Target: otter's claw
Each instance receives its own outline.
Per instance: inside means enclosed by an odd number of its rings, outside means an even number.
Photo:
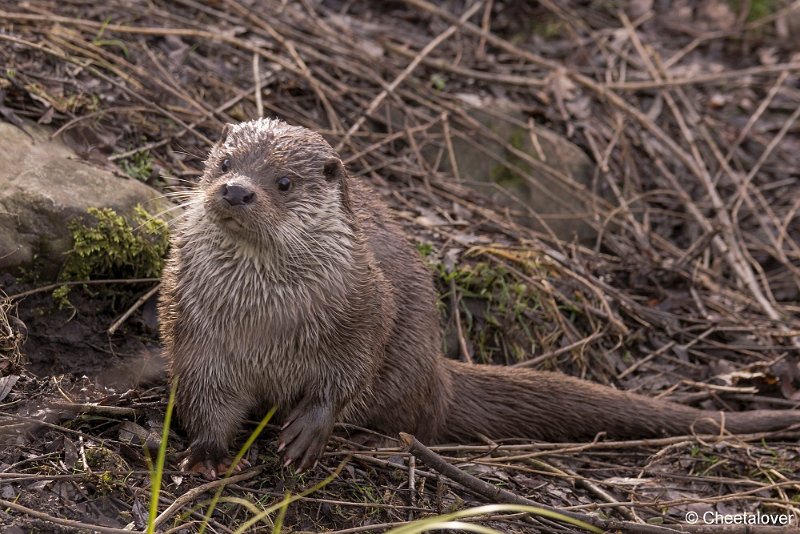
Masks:
[[[280,435],[278,451],[283,451],[285,459],[283,466],[287,467],[294,462],[299,473],[312,468],[322,454],[333,429],[335,418],[334,410],[330,404],[304,401],[289,415]]]
[[[185,473],[197,473],[209,480],[214,480],[225,475],[231,467],[233,460],[231,456],[227,456],[216,463],[209,459],[204,459],[191,463],[191,457],[185,459],[181,462],[180,467],[181,471]],[[251,466],[250,462],[243,458],[237,463],[231,472],[237,473]]]

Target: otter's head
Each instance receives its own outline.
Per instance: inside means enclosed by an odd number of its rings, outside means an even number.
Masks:
[[[316,237],[325,232],[337,233],[346,232],[351,212],[347,188],[347,177],[343,164],[329,144],[319,134],[302,127],[292,126],[275,119],[260,119],[235,125],[227,125],[220,140],[210,152],[201,184],[204,197],[204,208],[209,220],[227,234],[256,246],[300,245],[310,236]]]

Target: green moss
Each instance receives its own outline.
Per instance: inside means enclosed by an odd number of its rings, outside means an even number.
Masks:
[[[94,447],[85,447],[85,458],[88,465],[85,466],[97,471],[98,480],[105,479],[110,482],[111,472],[128,472],[130,468],[126,461],[116,452],[104,446],[98,446]]]
[[[531,29],[532,33],[546,40],[549,40],[563,38],[565,31],[565,25],[563,21],[554,16],[547,16],[534,22]]]
[[[473,344],[476,359],[484,362],[513,363],[527,359],[537,345],[536,338],[531,328],[533,318],[540,306],[538,295],[534,288],[518,280],[516,276],[501,265],[480,262],[472,265],[464,265],[448,272],[443,267],[439,267],[439,275],[443,289],[442,302],[450,302],[453,284],[460,295],[460,307],[458,311],[465,334]]]
[[[494,166],[490,172],[490,177],[492,181],[499,185],[504,187],[514,193],[519,193],[523,199],[527,199],[530,191],[524,176],[516,173],[508,166],[500,164]],[[508,139],[509,144],[514,148],[522,152],[528,152],[527,139],[527,131],[520,128],[514,130]],[[532,167],[528,162],[515,154],[507,150],[504,155],[510,166],[521,170],[526,174],[532,174]],[[531,156],[536,157],[532,153]]]
[[[22,266],[18,268],[16,279],[19,282],[32,285],[40,282],[42,275],[39,264],[39,253],[34,251],[33,260],[29,266]]]
[[[93,223],[71,222],[70,227],[74,246],[67,254],[67,258],[59,276],[60,281],[83,281],[98,279],[154,278],[160,275],[169,243],[169,233],[167,223],[151,215],[138,204],[128,218],[119,215],[111,208],[89,208],[88,213],[94,217]],[[53,296],[61,307],[68,304],[69,286],[62,286],[53,292]]]
[[[526,147],[526,131],[522,129],[516,129],[511,135],[509,141],[511,145],[515,148],[519,150],[524,151]]]
[[[514,173],[507,167],[503,165],[497,165],[492,168],[490,174],[491,180],[497,184],[506,188],[518,190],[524,187],[525,183],[524,177]]]
[[[127,158],[120,160],[119,164],[124,172],[133,178],[142,181],[146,181],[152,173],[153,167],[153,159],[151,155],[148,151],[140,151]]]
[[[434,89],[438,91],[443,91],[446,87],[446,80],[440,73],[435,73],[430,77],[431,84]]]
[[[785,4],[779,0],[752,0],[749,4],[749,9],[746,17],[747,22],[752,22],[772,14],[779,10]],[[734,12],[738,13],[741,8],[741,0],[729,0],[729,4]]]
[[[429,243],[422,242],[417,244],[417,249],[421,256],[424,258],[430,257],[434,251],[433,246]]]
[[[113,476],[110,471],[102,471],[102,472],[94,474],[94,483],[97,493],[101,495],[111,495],[119,488],[120,484],[117,483],[117,479]]]

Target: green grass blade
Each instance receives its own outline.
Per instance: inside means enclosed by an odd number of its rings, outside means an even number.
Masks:
[[[164,421],[163,430],[155,467],[151,479],[151,497],[149,511],[148,525],[146,530],[147,534],[153,534],[155,531],[155,520],[158,514],[158,505],[167,446],[168,437],[174,405],[178,380],[176,376],[171,388],[166,412]]]
[[[603,530],[586,522],[555,512],[537,507],[521,505],[503,504],[496,504],[472,508],[415,521],[389,531],[385,534],[417,534],[436,529],[464,529],[463,522],[455,521],[459,519],[500,512],[526,512],[531,514],[549,518],[560,522],[569,524],[596,534],[603,534]],[[486,528],[479,525],[473,525],[476,529],[466,529],[475,532],[494,532],[493,530],[483,531],[477,529]],[[451,526],[454,524],[462,525],[457,527]]]
[[[234,471],[236,467],[274,415],[277,410],[277,406],[273,406],[268,413],[264,416],[259,424],[256,428],[250,435],[237,454],[234,458],[229,468],[223,478],[228,478]],[[208,522],[219,500],[221,495],[224,490],[224,486],[220,486],[216,491],[209,505],[200,528],[197,534],[203,534],[208,526]]]
[[[290,502],[291,493],[287,492],[280,506],[278,515],[275,522],[272,532],[272,534],[280,534],[283,522],[289,506]]]
[[[339,464],[334,472],[325,479],[312,487],[289,498],[285,498],[280,502],[267,508],[263,511],[250,519],[234,531],[234,534],[243,534],[249,528],[262,520],[277,510],[285,509],[290,504],[322,488],[338,477],[341,471],[351,458],[349,456]]]

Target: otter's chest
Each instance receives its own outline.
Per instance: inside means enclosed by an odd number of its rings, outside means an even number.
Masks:
[[[182,258],[183,272],[177,287],[179,313],[197,335],[204,336],[215,348],[214,352],[225,353],[229,359],[242,359],[249,365],[261,366],[288,365],[293,373],[304,362],[316,358],[322,337],[333,328],[336,314],[328,305],[329,301],[313,286],[313,281],[285,277],[256,262],[240,258],[198,253]]]

